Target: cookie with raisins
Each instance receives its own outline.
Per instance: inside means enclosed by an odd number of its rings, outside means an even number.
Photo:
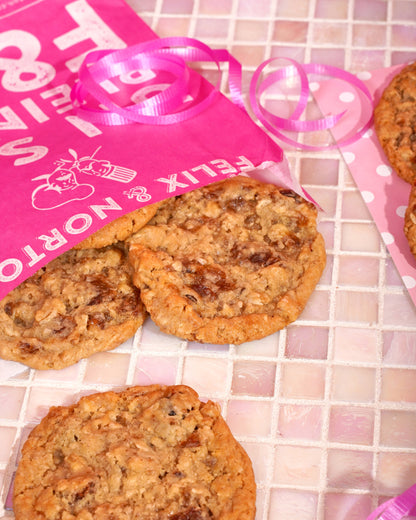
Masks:
[[[100,248],[127,240],[133,234],[143,227],[155,214],[161,203],[160,202],[145,206],[122,216],[112,221],[74,246],[74,249]]]
[[[413,183],[416,177],[416,62],[403,68],[392,80],[383,92],[374,112],[375,131],[382,147],[391,165],[398,175],[408,183]]]
[[[95,352],[113,349],[132,336],[145,319],[146,313],[140,298],[138,289],[133,285],[131,267],[127,259],[125,249],[117,246],[110,246],[98,249],[69,250],[40,269],[33,275],[9,293],[0,303],[0,358],[17,361],[37,369],[58,369],[71,365]]]
[[[326,260],[324,241],[316,226],[317,211],[315,206],[290,190],[267,184],[245,176],[238,176],[215,183],[168,200],[161,206],[153,219],[131,238],[128,257],[134,268],[133,280],[141,292],[142,301],[154,322],[165,332],[190,341],[219,344],[237,344],[262,338],[284,327],[298,318],[321,276]]]
[[[166,386],[152,385],[147,387],[132,387],[120,392],[105,392],[86,396],[72,406],[52,408],[44,419],[32,431],[23,447],[14,485],[14,511],[16,520],[38,519],[61,520],[79,519],[202,520],[255,520],[256,485],[250,459],[233,435],[221,415],[219,406],[210,401],[202,402],[191,388],[184,386]]]

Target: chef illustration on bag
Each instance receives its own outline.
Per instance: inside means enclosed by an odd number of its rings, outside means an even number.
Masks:
[[[137,172],[128,168],[112,164],[107,160],[96,159],[95,156],[101,147],[99,147],[92,155],[79,158],[77,152],[72,149],[68,150],[73,160],[61,159],[57,162],[58,166],[52,173],[38,176],[32,179],[34,181],[42,180],[44,183],[35,188],[32,194],[32,205],[35,209],[42,210],[47,210],[56,208],[73,201],[86,199],[92,195],[95,190],[93,185],[79,181],[83,174],[100,177],[123,183],[129,183],[135,178]]]

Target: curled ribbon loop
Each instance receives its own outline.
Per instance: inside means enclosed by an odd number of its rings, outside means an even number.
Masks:
[[[148,124],[171,124],[180,122],[195,116],[210,106],[220,92],[221,74],[221,63],[228,63],[228,87],[232,101],[241,108],[245,110],[241,84],[242,80],[242,66],[226,49],[214,50],[196,39],[184,37],[171,37],[152,40],[115,51],[94,51],[88,54],[81,66],[79,73],[79,81],[72,89],[71,98],[80,116],[93,123],[108,125],[122,125],[134,122]],[[306,108],[310,92],[308,74],[326,75],[346,81],[361,91],[372,105],[372,97],[364,83],[352,74],[338,68],[320,64],[301,65],[294,60],[285,58],[291,64],[274,72],[261,79],[262,74],[267,66],[277,58],[272,58],[262,63],[253,74],[248,97],[252,110],[264,127],[280,140],[288,144],[308,150],[321,150],[351,144],[357,140],[367,131],[371,124],[371,116],[358,132],[332,145],[314,146],[301,143],[284,135],[281,131],[298,132],[310,132],[334,128],[346,111],[310,121],[300,119]],[[167,88],[146,99],[128,106],[122,107],[111,101],[105,88],[101,85],[103,81],[133,70],[155,70],[167,72],[175,78]],[[297,106],[289,118],[284,118],[271,113],[260,104],[260,96],[275,83],[298,75],[300,82],[300,92]],[[218,79],[215,85],[200,95],[202,78],[189,69],[187,62],[214,62],[218,73]],[[91,108],[86,101],[88,94],[100,103],[102,108]]]

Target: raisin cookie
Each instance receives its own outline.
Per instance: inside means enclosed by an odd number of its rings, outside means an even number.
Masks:
[[[145,206],[118,218],[109,223],[85,239],[74,247],[76,249],[100,248],[120,242],[125,240],[142,227],[154,216],[161,203],[160,202]]]
[[[413,185],[410,192],[409,201],[405,214],[404,219],[404,232],[408,242],[412,254],[416,259],[416,186]]]
[[[118,393],[112,392],[99,393],[83,397],[77,404],[66,407],[53,407],[37,427],[32,431],[23,447],[14,485],[14,511],[16,520],[131,520],[254,520],[256,487],[250,459],[231,433],[220,413],[219,406],[210,401],[203,404],[191,388],[184,386],[166,386],[152,385],[147,387],[132,387]]]
[[[324,242],[316,227],[317,210],[314,206],[292,191],[239,175],[167,200],[149,223],[133,236],[130,243],[129,257],[134,269],[134,283],[140,288],[142,301],[154,322],[164,331],[190,341],[219,344],[230,343],[236,344],[261,338],[283,328],[298,317],[315,287],[324,269],[326,256]]]
[[[384,91],[380,100],[374,111],[375,130],[381,145],[391,165],[400,177],[411,184],[416,176],[416,63],[407,66],[396,75]]]
[[[20,362],[36,369],[59,369],[70,365],[96,352],[114,348],[132,336],[144,320],[146,314],[137,289],[132,283],[131,270],[124,248],[116,246],[101,249],[69,250],[40,269],[35,274],[9,293],[0,303],[0,357]]]

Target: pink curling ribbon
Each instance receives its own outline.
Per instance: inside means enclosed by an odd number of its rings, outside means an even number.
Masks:
[[[108,125],[120,125],[135,122],[149,124],[168,124],[177,123],[195,116],[207,108],[214,101],[220,90],[221,72],[221,63],[228,63],[229,70],[228,85],[232,101],[245,110],[241,86],[242,66],[227,50],[214,50],[196,39],[184,37],[172,37],[153,40],[115,51],[94,51],[88,54],[80,68],[78,81],[71,92],[71,98],[80,116],[93,123]],[[252,78],[249,91],[249,100],[253,111],[263,126],[279,139],[291,145],[309,150],[323,150],[354,143],[371,127],[371,118],[353,135],[332,145],[314,146],[300,143],[284,135],[281,131],[308,132],[333,128],[345,112],[309,121],[299,120],[306,107],[310,90],[307,75],[311,73],[329,76],[344,80],[363,92],[371,104],[372,97],[365,84],[354,75],[336,67],[318,64],[300,65],[296,61],[286,58],[292,65],[278,70],[260,80],[265,67],[275,59],[267,60],[258,67]],[[147,70],[161,70],[171,73],[175,79],[166,89],[143,101],[126,107],[122,107],[111,101],[106,90],[99,84],[105,80],[133,70]],[[300,91],[298,104],[289,118],[278,117],[264,108],[259,101],[261,94],[274,83],[296,75],[300,77]],[[201,77],[191,73],[186,63],[191,61],[210,62],[216,65],[219,78],[214,88],[203,98],[194,103],[184,104],[185,97],[190,94],[194,98],[198,95]],[[96,109],[89,107],[86,101],[88,94],[96,99],[105,109]]]
[[[416,483],[400,495],[393,498],[382,504],[367,517],[367,520],[400,520],[405,518],[412,514],[416,508]]]

